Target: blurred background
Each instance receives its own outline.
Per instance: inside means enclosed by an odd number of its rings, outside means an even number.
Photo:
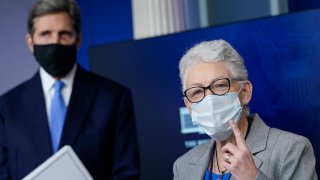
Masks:
[[[142,179],[149,179],[155,175],[162,179],[172,179],[172,165],[175,159],[196,145],[207,141],[208,137],[191,124],[190,118],[183,107],[182,97],[178,75],[178,65],[179,59],[185,51],[196,43],[204,40],[225,39],[231,43],[243,56],[249,71],[249,77],[254,86],[254,96],[250,106],[252,112],[258,112],[269,125],[300,134],[309,138],[313,144],[317,158],[320,154],[320,139],[317,132],[320,125],[320,97],[318,93],[320,89],[319,74],[320,55],[318,51],[320,39],[319,27],[320,13],[320,1],[314,0],[244,0],[240,1],[224,0],[126,0],[119,1],[112,0],[78,0],[81,9],[83,41],[78,56],[78,62],[85,68],[115,80],[129,87],[133,92],[135,104],[138,133],[140,146]],[[0,62],[0,95],[25,80],[29,79],[36,71],[38,67],[25,42],[28,9],[35,0],[5,0],[0,2],[0,21],[1,25],[0,44],[1,57]]]
[[[82,15],[82,21],[83,41],[78,58],[81,65],[90,70],[88,50],[91,46],[129,40],[133,40],[164,35],[218,25],[257,18],[273,16],[307,10],[320,8],[320,1],[314,0],[244,0],[240,1],[224,0],[124,0],[120,1],[112,0],[77,0],[80,6]],[[0,94],[1,94],[31,76],[38,67],[27,47],[25,42],[27,15],[29,8],[35,0],[26,0],[22,1],[14,0],[5,0],[0,2],[0,15],[1,31],[0,38],[2,42],[0,45],[1,53],[0,81],[2,84],[0,87]]]

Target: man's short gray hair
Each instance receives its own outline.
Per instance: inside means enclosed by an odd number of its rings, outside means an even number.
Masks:
[[[195,46],[188,50],[185,54],[181,59],[179,65],[181,84],[182,82],[182,91],[184,91],[186,87],[186,73],[189,68],[194,65],[201,62],[215,63],[220,62],[226,62],[229,69],[233,77],[231,78],[236,78],[242,80],[248,80],[248,74],[242,58],[238,52],[227,42],[223,40],[214,40],[212,41],[205,41],[195,45]]]
[[[74,30],[76,31],[78,38],[80,31],[81,27],[81,23],[80,10],[79,6],[75,0],[37,0],[34,5],[30,8],[28,16],[28,23],[27,21],[28,32],[32,37],[35,31],[34,24],[35,17],[36,18],[45,15],[54,13],[65,12],[69,15],[72,21]]]

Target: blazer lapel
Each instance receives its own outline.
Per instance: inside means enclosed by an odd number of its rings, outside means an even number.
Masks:
[[[267,143],[267,139],[270,128],[262,121],[258,114],[254,114],[253,117],[251,128],[246,141],[251,152],[253,156],[253,159],[255,163],[258,168],[262,165],[263,161],[256,157],[255,155],[260,152],[266,149]]]
[[[258,114],[254,114],[253,116],[249,117],[249,119],[253,119],[252,122],[249,133],[246,139],[246,142],[252,155],[254,162],[257,168],[260,168],[263,162],[263,161],[256,156],[256,154],[266,149],[267,141],[267,139],[270,127],[267,126],[261,119]],[[230,180],[234,180],[234,178],[235,177],[231,176]]]
[[[86,117],[96,91],[96,88],[94,88],[94,85],[88,76],[87,72],[78,66],[72,90],[70,101],[68,107],[66,118],[60,143],[60,147],[67,144],[72,145],[78,134]]]
[[[212,150],[213,147],[214,149],[214,142],[213,140],[209,140],[212,141],[201,148],[196,155],[197,156],[193,156],[190,160],[188,164],[189,164],[190,168],[187,168],[191,170],[188,174],[188,178],[196,180],[201,180],[204,178],[205,172],[208,167],[209,162]],[[200,155],[202,156],[199,156]]]
[[[44,96],[42,87],[39,73],[37,73],[29,82],[27,86],[26,92],[24,96],[24,101],[21,107],[25,109],[26,117],[24,121],[25,126],[29,132],[34,143],[36,148],[34,148],[38,151],[37,153],[40,157],[43,162],[45,160],[52,155],[51,141],[49,129],[47,116]]]

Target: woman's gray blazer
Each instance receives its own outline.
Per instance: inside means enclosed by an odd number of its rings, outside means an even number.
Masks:
[[[252,119],[251,127],[246,139],[247,144],[252,154],[256,166],[259,170],[258,180],[317,180],[317,176],[315,168],[315,164],[316,162],[312,146],[308,139],[304,137],[267,126],[256,113],[248,119]],[[210,140],[210,142],[196,146],[188,152],[176,160],[173,167],[174,180],[203,180],[205,172],[208,166],[210,154],[214,142]],[[234,179],[232,175],[230,179]]]

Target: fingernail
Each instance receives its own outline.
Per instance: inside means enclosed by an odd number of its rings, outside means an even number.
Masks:
[[[232,124],[232,120],[231,121],[230,119],[229,124],[232,128],[233,122]]]

